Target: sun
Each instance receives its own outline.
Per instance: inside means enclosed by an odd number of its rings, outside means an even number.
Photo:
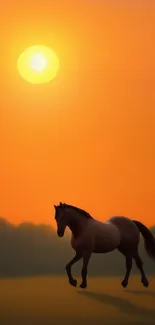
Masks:
[[[22,78],[31,83],[36,84],[47,83],[54,79],[56,76],[59,69],[59,60],[55,52],[51,49],[45,46],[37,45],[36,45],[26,49],[19,57],[17,61],[17,68],[19,73]]]
[[[43,55],[39,53],[32,55],[31,59],[30,60],[30,67],[34,70],[39,72],[45,69],[46,66],[48,62],[47,61],[46,57]]]

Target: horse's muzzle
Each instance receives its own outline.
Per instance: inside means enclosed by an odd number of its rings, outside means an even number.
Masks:
[[[65,232],[59,231],[57,231],[57,235],[60,237],[63,237],[64,233]]]

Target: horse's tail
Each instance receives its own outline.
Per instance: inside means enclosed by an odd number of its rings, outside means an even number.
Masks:
[[[147,253],[150,257],[152,259],[155,261],[155,239],[152,233],[151,232],[145,225],[138,221],[134,220],[132,221],[135,223],[143,237],[144,237],[145,243],[145,248],[147,252]]]

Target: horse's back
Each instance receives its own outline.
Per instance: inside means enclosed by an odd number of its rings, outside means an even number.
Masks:
[[[121,239],[120,244],[118,248],[121,252],[125,253],[129,250],[130,251],[134,251],[137,249],[139,242],[140,238],[140,234],[139,230],[136,225],[131,219],[121,216],[117,216],[109,219],[107,222],[116,226],[118,229],[119,230]]]

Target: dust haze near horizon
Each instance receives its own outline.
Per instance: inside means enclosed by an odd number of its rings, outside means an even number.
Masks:
[[[0,278],[45,275],[59,275],[64,274],[68,282],[65,270],[65,265],[71,260],[75,253],[70,244],[70,233],[66,234],[64,238],[60,239],[50,225],[40,224],[35,225],[32,223],[22,223],[19,225],[14,225],[0,217]],[[116,250],[115,250],[107,254],[92,254],[88,268],[88,275],[98,276],[103,275],[113,276],[117,275],[123,277],[125,273],[125,260],[123,255]],[[149,258],[144,249],[144,241],[143,238],[140,242],[139,249],[140,255],[144,263],[144,269],[150,280],[155,269],[154,261]],[[73,274],[80,276],[81,270],[81,263],[77,262],[73,267]],[[133,262],[132,274],[139,274],[139,271]],[[152,233],[155,237],[155,225],[151,230]]]
[[[31,221],[35,223],[46,223],[54,225],[53,219],[54,213],[53,204],[63,201],[83,208],[88,211],[96,218],[104,221],[113,215],[121,215],[140,220],[149,226],[154,225],[155,161],[155,94],[154,90],[155,80],[155,47],[154,43],[155,27],[155,3],[145,1],[141,3],[125,3],[110,1],[80,1],[74,2],[70,0],[44,1],[27,1],[24,5],[18,0],[12,0],[9,6],[5,3],[0,14],[1,22],[1,41],[0,82],[1,86],[0,107],[0,146],[1,150],[0,171],[0,215],[16,224],[22,221]],[[25,48],[36,44],[43,44],[52,48],[58,55],[60,62],[60,69],[56,79],[46,85],[31,85],[20,78],[16,66],[16,60]]]

